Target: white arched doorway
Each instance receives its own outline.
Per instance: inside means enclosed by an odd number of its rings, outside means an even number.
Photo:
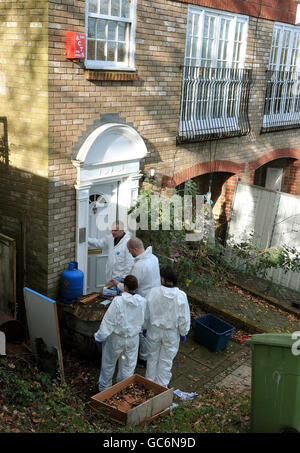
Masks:
[[[139,180],[141,176],[140,169],[140,160],[146,156],[147,150],[144,142],[136,130],[129,126],[117,123],[108,123],[97,128],[89,135],[79,150],[75,159],[71,161],[77,169],[76,195],[76,257],[79,267],[84,273],[84,294],[99,290],[105,283],[105,269],[107,257],[106,253],[99,250],[88,251],[88,237],[96,237],[101,238],[111,227],[111,223],[117,218],[121,220],[126,224],[128,210],[138,196]]]

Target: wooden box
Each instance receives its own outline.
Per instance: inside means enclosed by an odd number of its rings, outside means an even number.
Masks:
[[[101,409],[105,411],[110,418],[125,425],[137,425],[148,420],[154,416],[159,414],[172,405],[173,399],[173,389],[169,389],[160,385],[137,374],[134,375],[91,397],[91,406],[95,409]],[[155,395],[138,405],[129,409],[120,410],[105,402],[121,391],[127,388],[131,385],[135,386],[136,385],[142,385],[146,390],[151,390]]]

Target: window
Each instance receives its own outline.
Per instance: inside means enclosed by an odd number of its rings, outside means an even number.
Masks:
[[[247,31],[248,18],[244,16],[238,16],[222,12],[190,7],[189,11],[186,48],[185,65],[221,68],[243,68],[245,52]]]
[[[98,210],[98,208],[101,208],[107,205],[107,201],[104,195],[102,194],[93,194],[89,196],[89,201],[90,213],[92,210],[94,214],[97,214]]]
[[[300,27],[277,23],[274,25],[270,56],[269,67],[267,74],[267,86],[264,117],[263,122],[263,131],[300,125]]]
[[[269,69],[275,71],[300,71],[300,28],[298,27],[278,23],[274,25],[274,27],[271,48]]]
[[[135,18],[136,0],[87,0],[86,5],[86,38],[87,46],[85,66],[89,69],[109,69],[134,70],[134,50],[135,28]]]
[[[249,131],[249,123],[247,117],[247,108],[250,80],[250,70],[243,70],[244,64],[248,21],[248,17],[190,6],[188,20],[185,59],[183,78],[180,124],[178,137],[179,141],[189,140],[194,138],[198,141],[204,139],[232,135],[243,135]]]

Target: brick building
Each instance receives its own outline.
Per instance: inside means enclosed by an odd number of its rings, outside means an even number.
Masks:
[[[17,240],[17,274],[19,297],[24,284],[51,297],[58,296],[60,274],[70,260],[76,259],[85,273],[85,291],[89,292],[99,286],[106,256],[88,253],[87,236],[96,233],[95,216],[108,203],[114,206],[114,214],[130,206],[149,171],[156,169],[156,183],[166,187],[176,187],[193,177],[202,193],[211,190],[216,221],[222,224],[228,216],[236,179],[300,195],[300,102],[297,84],[300,68],[300,27],[296,25],[297,1],[293,0],[52,0],[3,0],[0,6],[0,141],[0,232]],[[66,31],[85,34],[86,58],[66,59]]]

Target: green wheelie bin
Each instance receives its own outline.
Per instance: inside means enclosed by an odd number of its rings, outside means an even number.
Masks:
[[[293,334],[289,333],[283,333],[255,334],[246,342],[250,345],[252,352],[251,407],[251,432],[259,433],[300,432],[300,331]]]

